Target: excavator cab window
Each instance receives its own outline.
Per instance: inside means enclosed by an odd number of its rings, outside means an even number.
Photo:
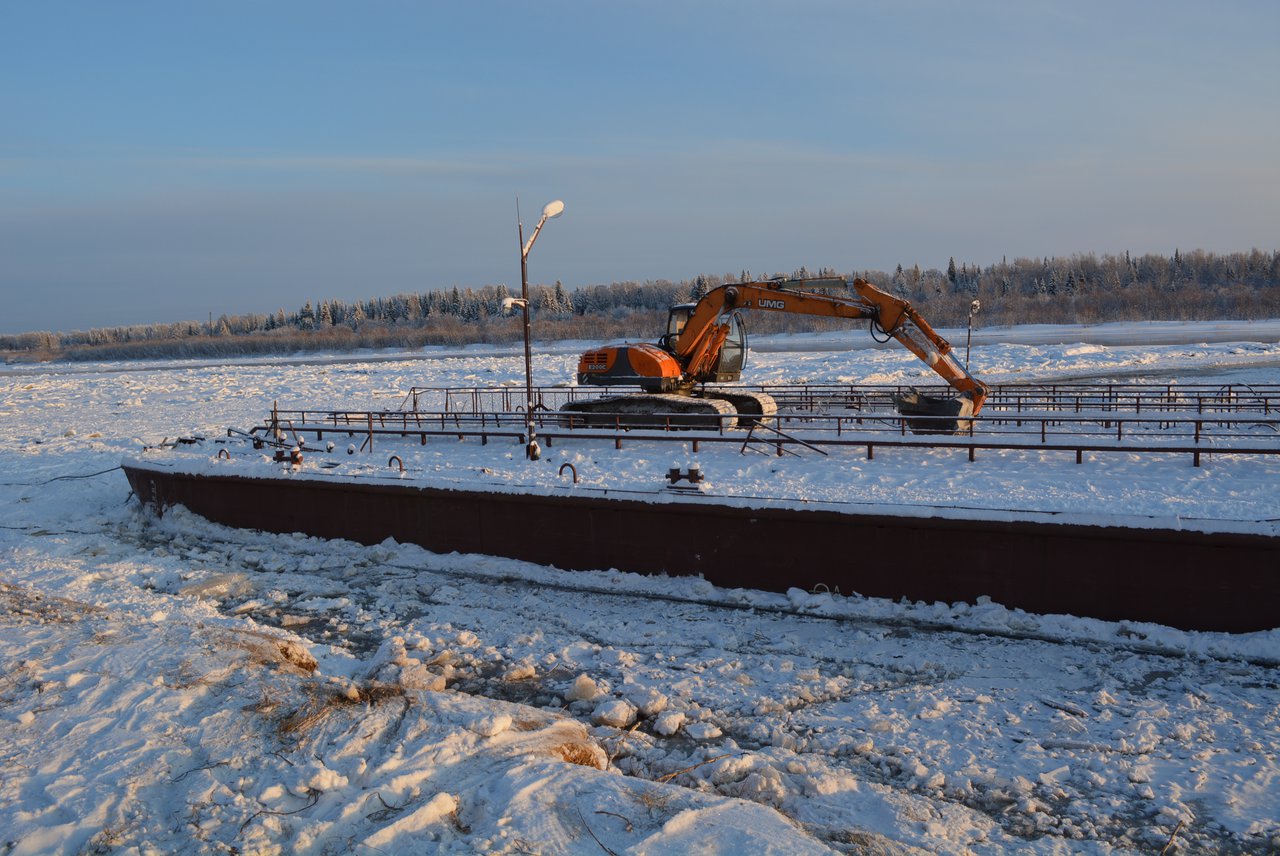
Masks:
[[[696,306],[693,302],[684,304],[678,304],[670,307],[667,332],[660,340],[660,345],[668,350],[673,350],[675,341],[684,329]]]
[[[683,330],[689,319],[696,304],[678,304],[670,307],[667,334],[673,336],[678,336]]]
[[[716,365],[715,373],[717,382],[734,382],[739,379],[742,371],[745,367],[748,350],[746,330],[741,314],[735,311],[730,319],[729,333],[723,345],[720,357]]]

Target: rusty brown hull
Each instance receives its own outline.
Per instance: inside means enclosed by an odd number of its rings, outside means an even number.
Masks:
[[[289,478],[211,477],[126,464],[124,469],[136,496],[159,511],[177,504],[218,523],[273,532],[297,532],[370,544],[390,538],[438,552],[467,552],[509,557],[566,569],[604,569],[702,576],[716,585],[775,591],[820,586],[882,598],[971,603],[984,595],[1005,606],[1029,611],[1158,623],[1186,629],[1243,632],[1280,627],[1280,538],[1254,534],[1229,534],[1024,521],[960,520],[789,508],[744,509],[699,496],[672,503],[574,495],[548,496]]]

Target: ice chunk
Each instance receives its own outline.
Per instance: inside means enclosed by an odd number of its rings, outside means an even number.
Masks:
[[[604,702],[596,708],[592,715],[592,720],[594,724],[622,728],[626,727],[634,721],[636,710],[635,706],[624,700],[618,699]]]
[[[666,711],[658,716],[655,721],[653,727],[655,732],[663,736],[671,736],[677,733],[685,723],[686,715],[678,711]]]
[[[565,695],[566,701],[591,700],[599,696],[602,691],[598,684],[586,674],[581,674],[575,680]]]

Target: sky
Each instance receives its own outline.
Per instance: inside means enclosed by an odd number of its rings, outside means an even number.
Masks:
[[[547,225],[529,257],[529,280],[566,285],[828,267],[846,271],[1086,253],[1274,250],[1280,230],[1280,3],[951,1],[929,0],[464,3],[384,2],[44,2],[0,6],[0,333],[79,329],[296,309],[305,302],[520,281],[517,211],[530,231],[545,201],[563,199],[566,213]]]

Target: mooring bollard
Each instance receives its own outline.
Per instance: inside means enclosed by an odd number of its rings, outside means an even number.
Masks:
[[[687,471],[682,471],[678,465],[670,468],[666,477],[671,485],[674,485],[681,480],[685,480],[695,485],[704,481],[704,474],[698,464],[692,464]]]

